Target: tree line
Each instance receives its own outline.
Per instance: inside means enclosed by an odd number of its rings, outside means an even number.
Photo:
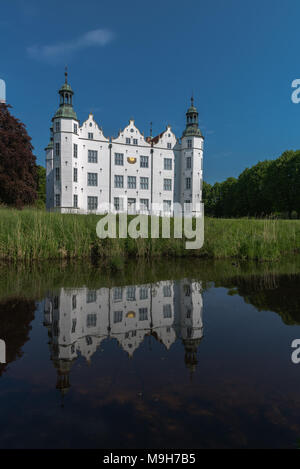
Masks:
[[[290,150],[284,152],[279,158],[272,160],[266,160],[258,163],[250,168],[246,168],[239,176],[238,178],[230,177],[221,183],[217,182],[213,185],[204,182],[202,199],[204,203],[205,214],[214,217],[268,217],[272,216],[280,218],[300,218],[300,150],[294,151]]]

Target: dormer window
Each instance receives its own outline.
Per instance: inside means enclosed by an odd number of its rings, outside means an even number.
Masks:
[[[130,138],[126,138],[126,144],[130,144],[131,143],[131,139]]]
[[[88,139],[93,140],[93,133],[88,133]]]
[[[168,142],[167,144],[167,148],[170,149],[172,148],[172,144]]]
[[[136,145],[138,144],[138,140],[137,139],[133,139],[133,144]]]

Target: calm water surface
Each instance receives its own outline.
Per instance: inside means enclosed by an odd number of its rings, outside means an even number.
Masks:
[[[300,276],[288,269],[283,273],[251,267],[242,268],[231,264],[197,266],[186,264],[165,266],[163,275],[157,272],[149,279],[149,266],[140,266],[136,275],[103,277],[97,270],[84,266],[84,275],[80,275],[80,267],[64,269],[46,268],[41,272],[17,272],[6,269],[2,274],[0,302],[0,338],[6,341],[6,364],[0,365],[0,448],[197,448],[298,447],[300,436],[300,365],[293,364],[291,342],[300,336]]]

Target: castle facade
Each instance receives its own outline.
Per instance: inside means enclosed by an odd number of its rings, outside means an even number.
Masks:
[[[73,92],[65,72],[65,82],[59,91],[60,101],[59,107],[52,120],[50,142],[46,148],[46,209],[67,213],[106,213],[110,211],[134,213],[157,214],[173,214],[174,203],[180,203],[183,208],[195,215],[199,214],[202,195],[203,153],[204,138],[198,126],[198,113],[192,98],[191,105],[186,113],[186,127],[180,140],[176,137],[169,125],[158,135],[145,137],[136,126],[134,120],[129,120],[129,124],[114,138],[106,137],[91,113],[81,126],[73,106]]]

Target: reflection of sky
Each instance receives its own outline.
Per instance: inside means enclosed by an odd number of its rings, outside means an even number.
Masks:
[[[23,357],[12,364],[1,378],[0,399],[4,404],[1,409],[0,447],[178,447],[293,447],[300,434],[299,366],[292,364],[290,357],[292,339],[300,337],[300,326],[286,326],[278,315],[271,312],[259,312],[237,295],[229,297],[225,288],[212,288],[203,295],[204,336],[198,348],[198,364],[192,383],[184,363],[184,348],[179,340],[168,351],[152,337],[144,341],[136,351],[132,359],[113,340],[104,340],[94,355],[89,367],[81,356],[74,364],[71,371],[71,388],[64,401],[64,408],[60,408],[60,396],[55,388],[56,372],[50,359],[47,332],[43,324],[43,304],[38,308],[35,320],[32,324],[31,340],[25,344]]]

